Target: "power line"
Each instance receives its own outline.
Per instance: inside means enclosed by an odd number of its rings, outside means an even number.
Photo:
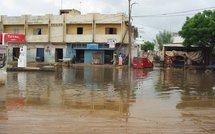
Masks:
[[[188,10],[176,12],[165,13],[159,14],[144,15],[140,15],[132,16],[133,17],[137,17],[135,18],[142,17],[166,17],[171,16],[169,17],[181,16],[192,15],[195,13],[192,14],[189,12],[203,11],[201,10],[211,9],[215,9],[214,5],[213,7],[202,8],[198,9]],[[191,14],[184,14],[186,13],[190,13]]]
[[[189,13],[191,14],[182,14],[174,15],[170,15],[160,16],[162,15],[158,16],[160,15],[154,16],[133,16],[131,17],[138,18],[156,18],[169,17],[180,17],[181,15],[181,17],[194,15],[194,13]]]

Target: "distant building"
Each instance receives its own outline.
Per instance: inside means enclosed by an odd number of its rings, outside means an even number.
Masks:
[[[128,19],[124,13],[108,14],[91,13],[82,15],[78,10],[71,9],[65,10],[60,10],[60,15],[52,15],[50,14],[42,16],[23,15],[21,16],[0,16],[0,33],[19,34],[24,34],[27,42],[18,43],[12,42],[8,42],[9,53],[8,62],[16,61],[19,56],[19,48],[25,44],[27,45],[27,61],[29,62],[38,60],[43,62],[52,63],[58,62],[65,58],[71,58],[75,57],[77,63],[94,64],[106,64],[110,63],[113,57],[114,51],[126,54],[127,56],[129,51],[128,42]],[[134,40],[135,31],[133,32],[132,40]]]

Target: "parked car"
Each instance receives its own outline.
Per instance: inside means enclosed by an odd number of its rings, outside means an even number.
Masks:
[[[147,58],[141,57],[134,57],[132,61],[132,67],[135,68],[148,68],[153,67],[153,63]]]

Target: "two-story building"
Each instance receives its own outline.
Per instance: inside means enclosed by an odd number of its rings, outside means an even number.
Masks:
[[[108,14],[90,13],[81,15],[80,11],[72,9],[73,10],[61,10],[59,15],[52,15],[50,14],[42,16],[23,15],[21,16],[0,16],[0,33],[19,34],[24,34],[27,42],[21,42],[17,43],[13,42],[8,42],[9,53],[8,61],[16,61],[19,56],[19,50],[23,45],[27,45],[27,61],[29,62],[38,60],[43,61],[49,63],[53,63],[61,61],[65,58],[71,58],[75,57],[77,63],[94,64],[106,64],[110,63],[113,58],[113,54],[114,52],[123,54],[128,55],[129,51],[128,42],[128,19],[124,13]]]

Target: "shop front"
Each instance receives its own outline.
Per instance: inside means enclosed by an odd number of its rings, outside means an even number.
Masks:
[[[20,52],[20,48],[24,45],[25,45],[25,35],[23,34],[14,34],[2,33],[4,34],[0,34],[0,42],[1,42],[3,46],[7,46],[8,50],[8,62],[15,61],[17,61],[19,57]]]
[[[86,44],[88,43],[84,44],[71,44],[72,47],[67,47],[68,50],[66,51],[71,55],[67,55],[67,57],[75,57],[75,63],[93,64],[110,64],[112,59],[113,59],[114,48],[109,48],[109,45],[105,43],[99,43],[101,44],[93,43]],[[69,50],[70,49],[72,50]]]

